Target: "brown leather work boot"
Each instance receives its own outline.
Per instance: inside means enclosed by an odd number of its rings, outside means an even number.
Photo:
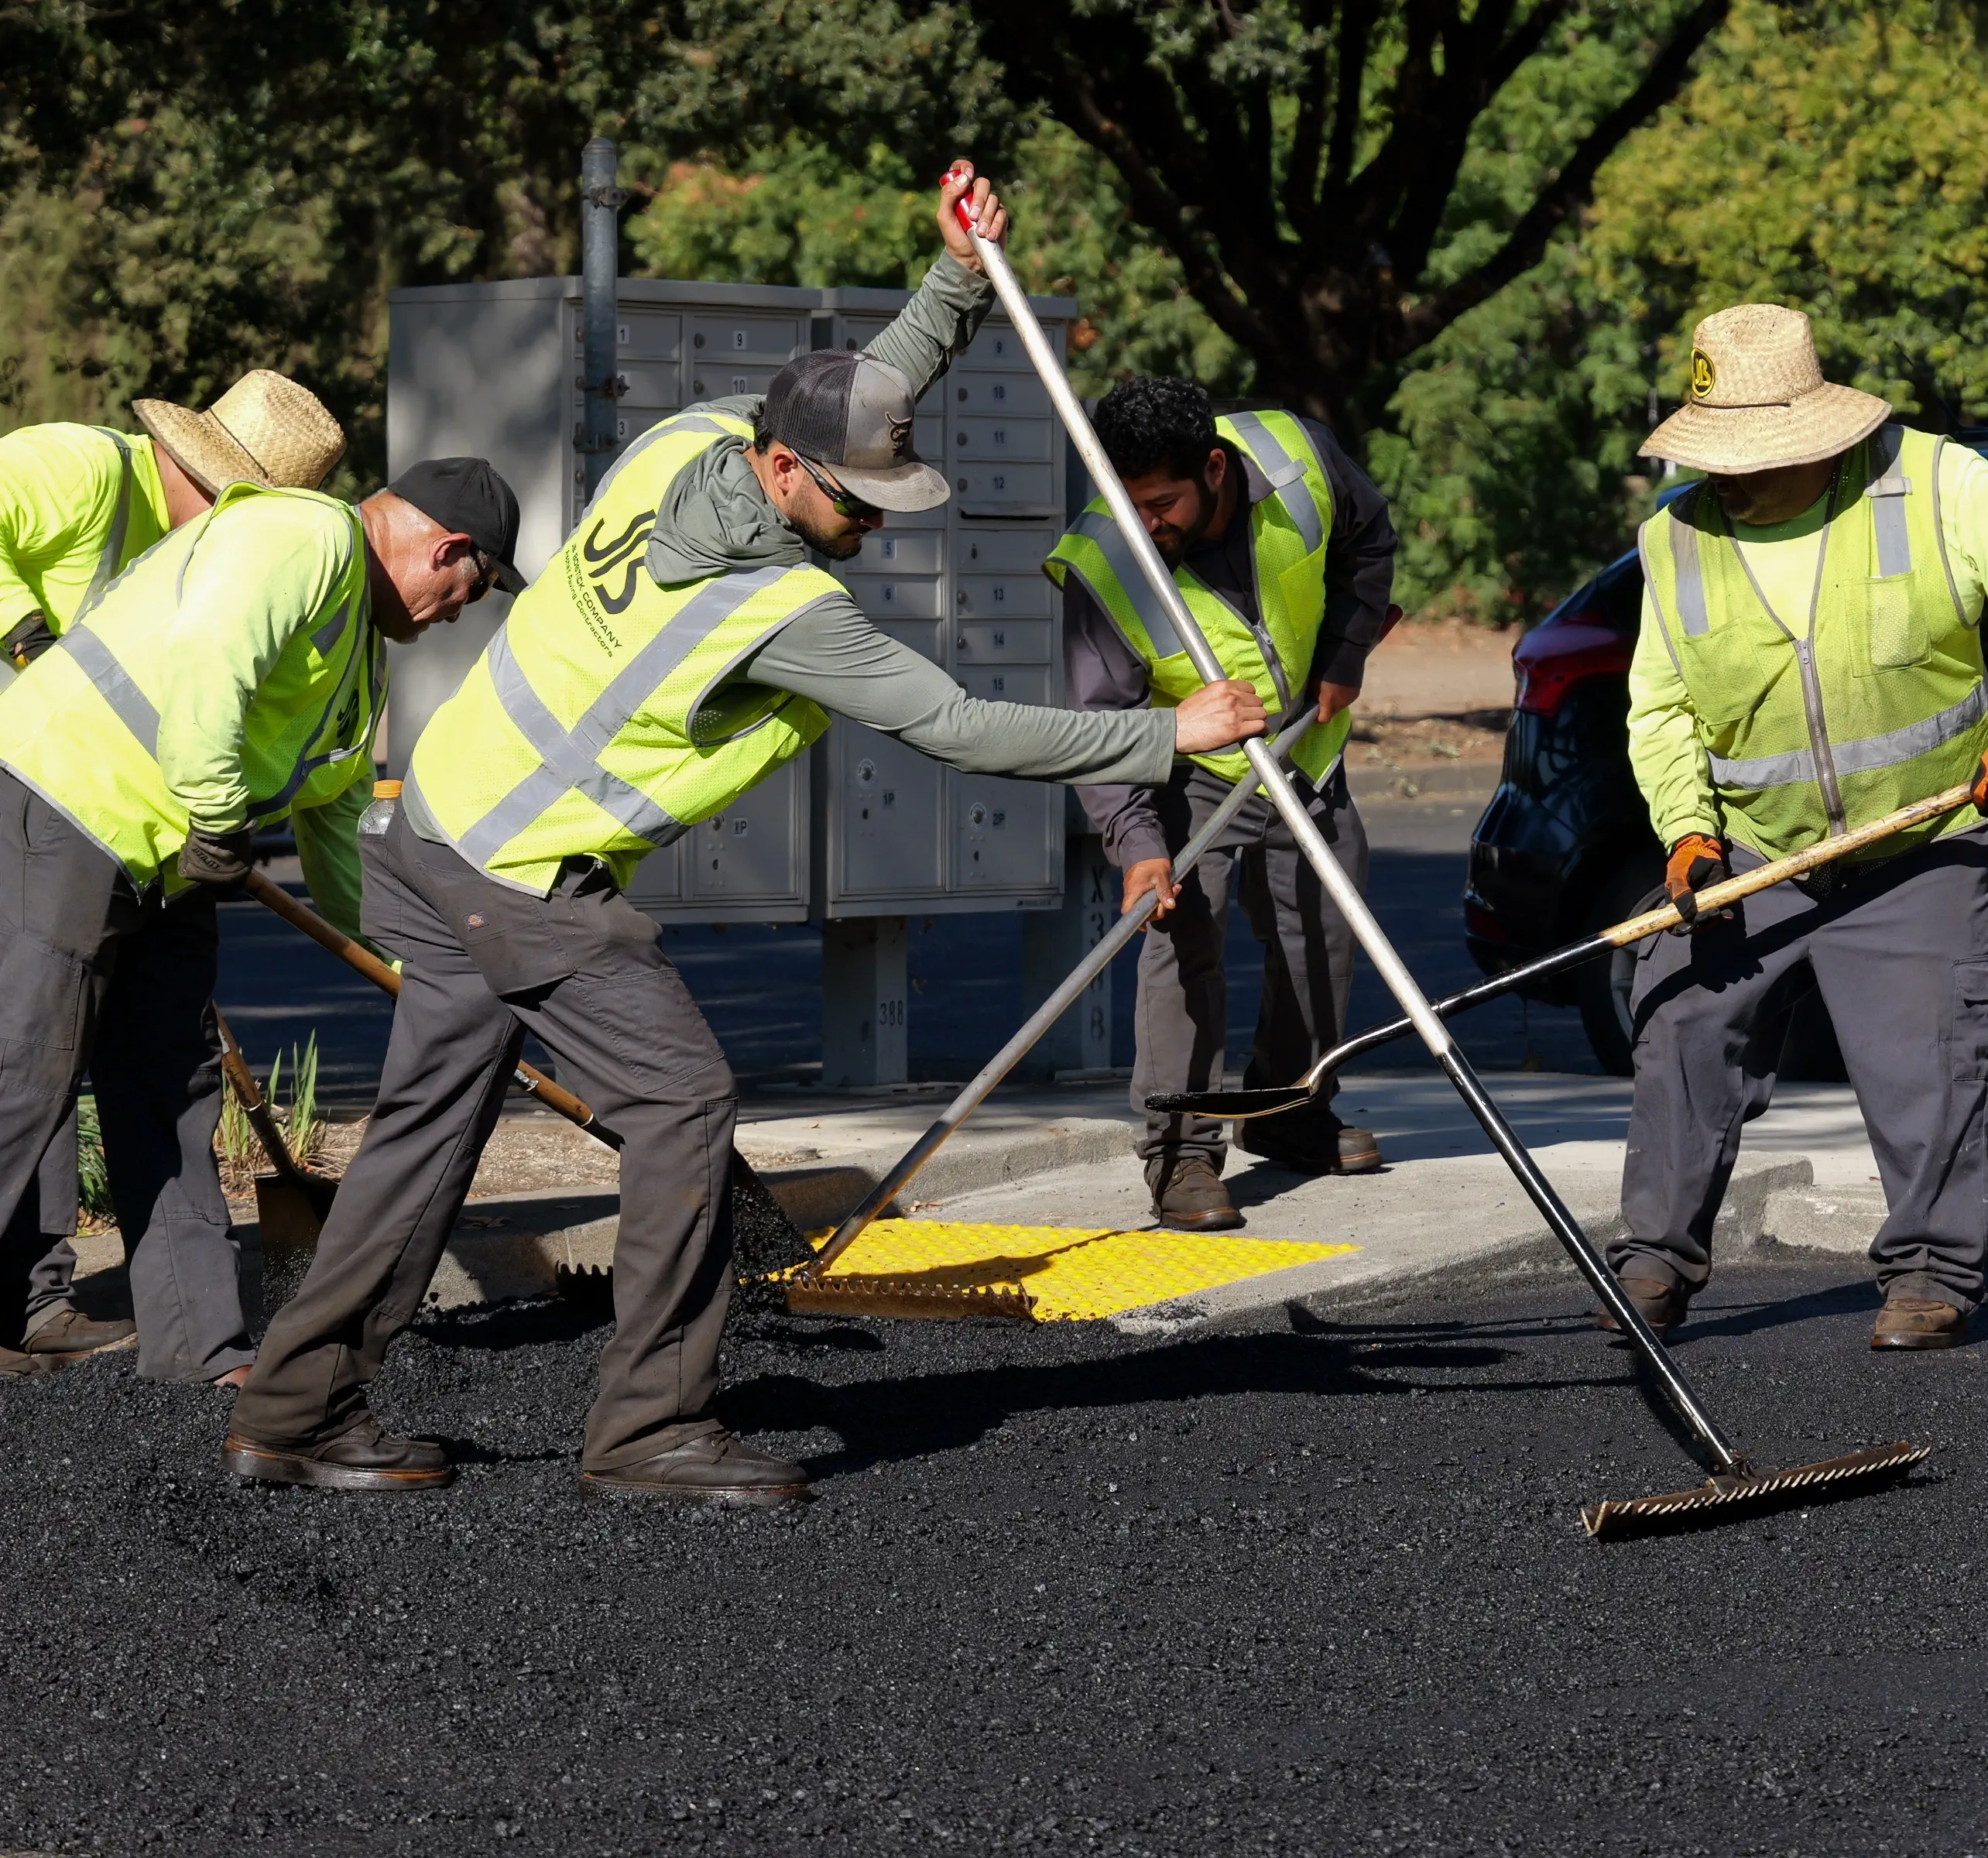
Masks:
[[[1940,1301],[1908,1297],[1889,1296],[1875,1321],[1870,1345],[1873,1349],[1938,1350],[1962,1346],[1967,1340],[1967,1317],[1956,1307]]]
[[[399,1491],[437,1488],[449,1484],[454,1474],[442,1447],[431,1441],[388,1435],[369,1413],[344,1431],[326,1439],[282,1445],[259,1441],[230,1432],[223,1441],[223,1467],[240,1480],[310,1486],[355,1491]]]
[[[132,1345],[135,1340],[135,1323],[128,1320],[96,1321],[74,1309],[60,1311],[36,1328],[22,1344],[22,1352],[29,1355],[76,1359]]]
[[[1619,1278],[1620,1286],[1650,1328],[1660,1335],[1675,1328],[1686,1321],[1691,1294],[1679,1286],[1644,1277],[1625,1275]],[[1620,1325],[1605,1308],[1598,1315],[1598,1326],[1605,1330],[1620,1333]]]
[[[1167,1229],[1193,1232],[1231,1230],[1242,1227],[1246,1222],[1229,1198],[1217,1172],[1207,1158],[1197,1153],[1171,1157],[1149,1165],[1147,1177],[1153,1196],[1154,1212],[1161,1225]]]
[[[1246,1152],[1298,1172],[1316,1175],[1352,1175],[1378,1172],[1383,1164],[1376,1137],[1370,1132],[1334,1120],[1327,1128],[1301,1143],[1283,1139],[1275,1126],[1279,1118],[1246,1119],[1237,1125],[1237,1145]]]
[[[582,1486],[591,1492],[621,1492],[699,1503],[751,1507],[770,1507],[811,1501],[810,1480],[803,1466],[753,1450],[729,1431],[721,1428],[691,1438],[643,1461],[619,1468],[582,1469]]]

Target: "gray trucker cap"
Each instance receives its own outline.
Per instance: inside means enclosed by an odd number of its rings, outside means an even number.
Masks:
[[[950,488],[943,474],[917,458],[912,444],[915,406],[910,382],[900,370],[860,352],[820,349],[800,357],[782,369],[770,386],[762,418],[762,432],[827,469],[852,495],[886,510],[906,512],[930,509],[948,501]]]

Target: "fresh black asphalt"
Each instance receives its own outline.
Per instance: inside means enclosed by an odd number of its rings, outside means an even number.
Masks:
[[[210,1853],[1962,1853],[1987,1843],[1982,1510],[1988,1473],[1983,1351],[1877,1358],[1864,1347],[1873,1299],[1857,1261],[1781,1260],[1720,1276],[1679,1351],[1712,1406],[1759,1461],[1787,1464],[1907,1435],[1941,1448],[1914,1488],[1689,1535],[1602,1547],[1578,1531],[1582,1501],[1695,1483],[1699,1476],[1647,1411],[1571,1277],[1540,1275],[1328,1318],[1285,1314],[1263,1333],[1135,1342],[1103,1330],[756,1320],[730,1349],[730,1414],[765,1443],[806,1457],[821,1495],[805,1512],[723,1514],[578,1495],[576,1452],[601,1327],[581,1307],[556,1304],[427,1320],[395,1352],[377,1400],[386,1417],[448,1438],[465,1469],[449,1493],[384,1499],[234,1487],[216,1467],[225,1396],[135,1383],[126,1356],[0,1388],[0,1654],[7,1673],[0,1850]]]

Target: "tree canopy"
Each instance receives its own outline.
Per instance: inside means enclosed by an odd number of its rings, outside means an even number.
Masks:
[[[1000,178],[1019,212],[1014,255],[1031,287],[1079,299],[1073,372],[1092,394],[1126,372],[1166,372],[1332,413],[1395,502],[1404,605],[1493,617],[1534,615],[1623,544],[1650,488],[1636,447],[1678,389],[1678,353],[1697,315],[1755,296],[1809,310],[1832,375],[1887,394],[1918,423],[1988,418],[1988,143],[1973,126],[1983,65],[1972,9],[1932,0],[1796,6],[1736,0],[1721,23],[1696,2],[1214,0],[985,0],[972,10],[916,0],[578,0],[556,12],[513,0],[228,0],[209,8],[15,0],[0,16],[0,425],[71,416],[124,422],[136,393],[203,399],[250,365],[289,368],[325,396],[354,438],[340,488],[366,488],[382,467],[386,292],[396,284],[569,271],[576,262],[578,151],[591,132],[616,135],[639,201],[626,218],[626,263],[653,273],[820,283],[913,283],[932,253],[931,184],[947,156],[967,153]]]

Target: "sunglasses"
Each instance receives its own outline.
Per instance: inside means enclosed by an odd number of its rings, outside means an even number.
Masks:
[[[828,478],[804,456],[795,451],[793,454],[838,514],[850,520],[882,520],[885,512],[879,507],[860,499]]]
[[[493,557],[481,549],[472,546],[471,552],[478,568],[478,578],[464,604],[475,604],[486,596],[495,584],[498,574],[498,564]]]

